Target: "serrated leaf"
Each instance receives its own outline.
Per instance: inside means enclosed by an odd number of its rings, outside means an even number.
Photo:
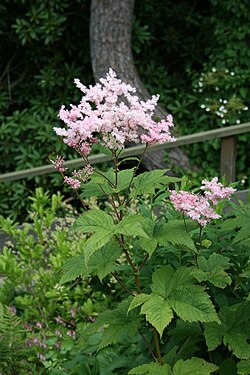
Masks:
[[[238,372],[236,372],[240,375],[249,375],[250,373],[250,359],[246,360],[241,360],[237,365]]]
[[[148,237],[147,233],[144,231],[143,227],[145,220],[145,219],[142,215],[138,214],[132,214],[130,215],[125,217],[116,225],[115,232],[119,234],[122,234],[130,236],[137,236]]]
[[[233,240],[233,244],[236,243],[240,243],[238,242],[244,241],[248,239],[249,241],[250,233],[250,224],[248,223],[241,227],[241,228],[236,234],[234,239]],[[250,218],[249,216],[249,220],[250,222]]]
[[[83,213],[79,218],[75,220],[71,229],[72,232],[80,231],[83,233],[89,233],[94,232],[100,230],[106,229],[107,232],[112,232],[114,229],[114,225],[112,217],[110,216],[105,212],[101,210],[97,209],[93,209]]]
[[[95,323],[88,327],[86,329],[83,333],[88,334],[94,332],[105,325],[108,325],[104,330],[102,338],[99,346],[99,350],[107,346],[112,344],[116,344],[118,341],[121,342],[123,341],[125,337],[133,337],[137,334],[139,325],[140,325],[141,318],[137,316],[134,312],[127,313],[128,308],[131,301],[131,299],[120,302],[116,309],[111,310],[107,310],[101,313],[97,318]]]
[[[113,370],[123,367],[127,367],[127,364],[128,360],[126,356],[122,356],[113,350],[108,349],[104,349],[96,355],[96,357],[98,365],[99,375],[109,375],[113,373]]]
[[[208,295],[201,286],[193,285],[187,287],[183,286],[174,291],[169,297],[168,301],[171,306],[178,316],[185,321],[193,322],[197,321],[204,322],[211,322],[215,321],[219,322],[215,309]]]
[[[221,344],[223,335],[222,330],[220,325],[216,323],[208,323],[206,324],[205,325],[204,334],[206,341],[207,346],[209,351],[211,351],[215,349]]]
[[[155,239],[150,239],[141,237],[139,240],[139,241],[141,248],[149,254],[149,258],[150,258],[156,249],[158,244],[158,241]]]
[[[166,286],[169,285],[174,275],[174,271],[172,267],[169,265],[160,268],[155,271],[152,276],[152,283],[153,281],[151,288],[154,293],[157,293],[164,298],[166,297]]]
[[[204,360],[200,358],[194,357],[190,358],[192,359],[185,360],[185,361],[181,359],[181,360],[177,361],[173,368],[173,375],[209,375],[213,373],[214,371],[218,370],[218,366],[215,365],[211,363],[209,363]]]
[[[250,305],[250,300],[241,304],[233,305],[229,307],[224,306],[219,313],[219,317],[221,321],[221,325],[217,325],[216,323],[204,325],[205,329],[204,332],[206,340],[209,350],[215,349],[220,343],[222,338],[224,344],[232,351],[235,356],[241,359],[250,359],[250,347],[249,343],[250,335],[250,317],[249,313]]]
[[[121,254],[121,250],[117,243],[113,241],[109,241],[106,245],[101,248],[100,250],[96,251],[94,255],[89,258],[88,262],[88,266],[91,270],[97,274],[100,280],[101,280],[107,275],[114,270],[116,266],[115,262],[117,259]]]
[[[90,272],[85,263],[84,257],[85,256],[81,255],[72,258],[67,261],[62,268],[63,275],[60,280],[59,283],[61,285],[67,282],[73,281],[77,278],[80,277],[84,277],[88,276]]]
[[[125,316],[119,317],[118,321],[114,315],[112,323],[110,323],[108,327],[104,330],[103,336],[101,342],[99,346],[99,350],[102,348],[112,344],[116,344],[118,342],[123,342],[125,338],[129,338],[127,337],[133,338],[138,332],[138,328],[140,324],[141,319],[138,317],[128,318],[130,319],[123,317]]]
[[[168,364],[164,364],[162,367],[158,362],[152,362],[152,363],[141,365],[129,371],[128,375],[143,375],[141,374],[150,375],[169,375],[171,374],[170,370],[170,366]]]
[[[248,342],[249,338],[249,334],[247,335],[240,332],[239,333],[233,332],[228,332],[224,334],[224,336],[223,341],[225,345],[228,345],[229,350],[232,350],[235,356],[241,359],[250,359],[250,346]]]
[[[148,300],[150,296],[144,293],[143,293],[136,295],[132,300],[132,301],[128,309],[128,312],[134,309],[139,306],[143,303]]]
[[[81,198],[98,197],[100,197],[113,194],[112,193],[112,189],[107,185],[101,185],[96,183],[92,183],[91,181],[89,182],[84,184],[82,188],[82,191],[80,195]]]
[[[199,282],[204,281],[208,281],[214,285],[220,288],[225,288],[226,286],[231,284],[231,278],[224,270],[230,268],[230,259],[219,254],[213,253],[207,260],[204,256],[199,256],[197,260],[199,269],[196,269],[193,274]]]
[[[222,231],[231,231],[235,229],[239,229],[238,230],[233,241],[233,243],[240,243],[247,240],[249,240],[250,234],[250,212],[248,207],[248,211],[244,211],[239,214],[234,218],[230,218],[230,219],[223,223],[221,227]],[[244,243],[244,245],[248,245],[245,242]]]
[[[145,172],[134,178],[132,186],[132,190],[131,195],[134,199],[137,195],[146,194],[154,194],[156,189],[160,189],[163,187],[167,187],[168,181],[168,177],[163,175],[169,170],[165,169],[162,169],[164,170],[155,170],[147,172]]]
[[[163,245],[166,245],[167,243],[171,243],[174,245],[181,245],[196,252],[197,252],[197,250],[195,246],[193,241],[190,236],[186,231],[183,222],[179,220],[172,220],[167,223],[162,223],[160,224],[155,227],[155,231],[154,238],[158,239],[159,243]]]
[[[94,234],[84,243],[83,250],[85,254],[85,259],[87,265],[89,261],[89,260],[97,250],[98,250],[104,246],[112,239],[113,235],[113,233],[104,229],[100,229]]]
[[[145,314],[146,318],[158,332],[160,336],[161,337],[165,328],[166,328],[171,321],[173,317],[173,312],[171,308],[168,303],[161,296],[153,294],[151,294],[149,298],[146,301],[141,308],[141,314]]]
[[[118,172],[118,181],[117,192],[120,192],[126,189],[127,189],[130,184],[132,178],[134,174],[134,170],[131,168],[132,169],[123,170]]]
[[[150,258],[157,247],[158,244],[158,240],[154,238],[154,233],[155,223],[152,219],[144,217],[143,225],[143,229],[146,233],[148,236],[147,238],[143,237],[139,238],[139,243],[142,249],[148,253]]]
[[[101,174],[93,174],[92,177],[91,182],[98,184],[101,184],[102,189],[109,194],[113,194],[115,192],[120,192],[124,190],[129,186],[131,181],[134,174],[134,170],[132,169],[125,169],[121,171],[118,172],[117,177],[117,186],[115,189],[116,181],[116,176],[115,172],[112,167],[106,172],[101,172]]]
[[[152,289],[153,293],[159,293],[168,303],[180,318],[186,321],[192,322],[195,321],[208,322],[215,321],[219,322],[215,309],[208,295],[201,286],[195,284],[196,281],[193,276],[193,267],[180,267],[175,273],[171,266],[166,266],[154,272],[152,279],[153,280]]]

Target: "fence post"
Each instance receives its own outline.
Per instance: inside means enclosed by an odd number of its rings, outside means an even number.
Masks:
[[[235,181],[236,179],[236,137],[234,136],[228,136],[230,137],[226,137],[222,138],[221,145],[220,167],[220,173],[221,179],[224,175],[226,178],[227,183],[231,183]]]

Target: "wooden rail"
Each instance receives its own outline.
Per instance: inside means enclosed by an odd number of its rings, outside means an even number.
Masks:
[[[153,145],[148,148],[148,152],[158,151],[195,143],[202,142],[213,139],[222,138],[221,147],[221,167],[220,165],[221,176],[226,176],[228,184],[235,181],[236,150],[236,136],[245,133],[250,132],[250,122],[242,124],[220,128],[179,137],[177,139],[175,143],[166,143]],[[52,173],[56,171],[53,164],[7,173],[0,175],[0,182],[17,180]],[[129,156],[137,156],[143,153],[145,145],[140,145],[126,148],[121,156],[123,158]],[[102,163],[113,159],[109,156],[102,153],[89,157],[90,164]],[[75,159],[65,162],[65,166],[69,168],[76,168],[83,165],[83,161],[82,158]]]

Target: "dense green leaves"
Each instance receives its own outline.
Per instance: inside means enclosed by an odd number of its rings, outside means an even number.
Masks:
[[[242,360],[237,364],[238,374],[241,375],[248,375],[250,372],[250,360]]]
[[[132,186],[132,191],[131,195],[132,197],[136,197],[137,195],[146,194],[154,194],[156,190],[156,189],[167,188],[168,184],[170,183],[174,183],[179,181],[182,179],[167,176],[165,175],[168,170],[167,169],[163,169],[161,170],[155,170],[147,172],[145,172],[134,178]]]
[[[131,215],[124,217],[116,226],[115,232],[121,234],[132,236],[140,236],[150,238],[147,234],[144,229],[146,220],[142,215],[138,214],[131,214]]]
[[[168,364],[164,364],[162,367],[159,363],[155,362],[152,362],[154,363],[146,364],[142,365],[135,368],[129,371],[129,375],[143,374],[148,375],[169,375],[171,374],[170,370],[170,366]]]
[[[143,294],[135,297],[129,308],[130,310],[142,304],[141,310],[141,314],[145,314],[147,320],[156,328],[161,336],[163,332],[173,318],[173,310],[182,320],[192,322],[198,321],[203,322],[215,322],[220,323],[212,303],[208,295],[201,286],[196,285],[193,275],[193,267],[181,267],[175,272],[171,266],[166,266],[154,271],[152,279],[153,282],[151,287],[153,292],[152,294],[148,295]]]
[[[155,238],[158,239],[159,243],[163,245],[169,243],[171,243],[175,245],[181,245],[196,252],[196,248],[193,241],[190,236],[187,232],[184,225],[183,221],[179,220],[172,220],[167,223],[161,223],[155,227]]]
[[[153,325],[159,333],[161,337],[165,328],[166,328],[171,321],[173,317],[173,312],[168,302],[164,300],[161,296],[157,295],[151,294],[149,298],[145,301],[141,309],[141,314],[145,314],[146,320]]]
[[[197,261],[198,265],[198,269],[195,270],[193,274],[199,282],[204,281],[208,281],[212,284],[220,288],[225,288],[226,286],[231,284],[231,279],[229,275],[224,271],[230,267],[230,259],[219,254],[214,253],[207,259],[202,256],[198,257]]]
[[[189,360],[184,361],[182,360],[177,361],[172,370],[169,365],[165,363],[162,367],[159,363],[152,363],[139,366],[129,372],[130,375],[134,374],[157,375],[197,375],[210,375],[219,368],[216,365],[209,363],[202,359],[193,357]]]
[[[83,233],[88,233],[95,232],[99,230],[104,230],[107,232],[111,232],[114,228],[113,220],[111,216],[110,216],[105,212],[101,210],[97,209],[93,209],[88,211],[83,214],[76,220],[71,228],[72,231],[80,231]]]
[[[189,360],[184,361],[180,360],[174,365],[173,370],[173,375],[207,375],[211,374],[217,370],[218,368],[217,366],[211,363],[209,363],[202,359],[193,357]]]
[[[84,334],[88,334],[97,330],[105,325],[109,327],[105,328],[99,347],[99,349],[118,342],[120,342],[127,337],[133,338],[132,337],[137,334],[137,330],[140,324],[141,318],[136,316],[136,314],[132,312],[128,313],[127,312],[129,304],[129,301],[125,300],[118,305],[116,309],[112,310],[107,310],[100,314],[96,320],[97,321],[87,328]]]
[[[63,275],[60,280],[60,284],[63,284],[67,282],[73,281],[77,278],[80,277],[84,277],[88,276],[89,272],[85,262],[83,254],[79,256],[73,257],[66,262],[63,266],[62,269]]]
[[[207,345],[209,350],[213,350],[217,348],[219,344],[223,341],[224,345],[228,347],[233,353],[237,357],[241,359],[250,359],[250,346],[248,342],[250,335],[250,321],[249,312],[250,304],[248,300],[247,302],[240,304],[234,305],[230,307],[223,307],[219,313],[221,324],[213,323],[205,324],[205,330],[204,332],[206,340]]]

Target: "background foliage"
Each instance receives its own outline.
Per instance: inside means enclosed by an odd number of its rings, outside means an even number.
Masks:
[[[250,54],[249,43],[250,26],[248,21],[250,14],[248,1],[182,0],[177,2],[154,0],[136,0],[133,27],[133,50],[137,67],[144,82],[151,93],[160,93],[162,103],[173,115],[180,134],[186,134],[221,126],[249,121]],[[58,124],[57,115],[60,104],[78,101],[81,94],[74,87],[73,78],[78,77],[86,84],[93,82],[88,41],[89,0],[67,1],[54,1],[2,0],[0,7],[0,51],[2,58],[0,64],[0,169],[2,173],[43,165],[49,163],[49,158],[61,153],[70,158],[74,156],[53,133],[52,127]],[[57,189],[61,183],[60,175],[55,174],[48,176],[8,183],[1,183],[0,190],[1,199],[0,212],[5,216],[24,218],[26,214],[27,197],[37,184]],[[195,174],[210,176],[218,174],[218,141],[212,141],[187,147],[192,163],[200,167]],[[240,135],[238,145],[237,178],[246,180],[249,173],[247,162],[249,158],[249,135]]]

